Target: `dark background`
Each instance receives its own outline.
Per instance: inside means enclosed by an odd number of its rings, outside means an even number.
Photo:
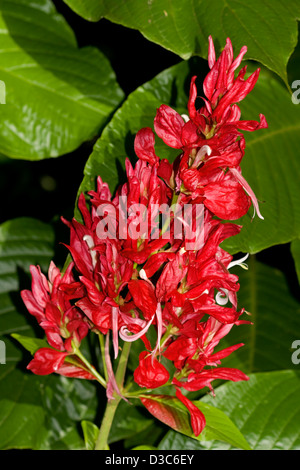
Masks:
[[[1,210],[0,215],[0,223],[18,217],[33,217],[46,222],[54,221],[58,239],[64,242],[68,243],[68,234],[66,228],[59,220],[61,215],[68,219],[72,217],[78,188],[82,180],[85,163],[91,153],[94,142],[88,142],[72,153],[55,158],[34,162],[6,159],[1,163],[0,184]],[[57,9],[65,18],[75,33],[79,47],[90,45],[97,47],[107,56],[116,74],[118,81],[126,96],[139,86],[151,79],[161,71],[181,61],[180,57],[147,40],[137,31],[112,23],[102,18],[98,23],[88,22],[77,15],[60,0],[52,0]],[[272,247],[256,255],[258,259],[283,271],[287,278],[292,291],[300,300],[297,278],[292,257],[290,253],[290,244]]]

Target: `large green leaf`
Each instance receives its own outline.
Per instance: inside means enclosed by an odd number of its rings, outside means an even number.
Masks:
[[[87,0],[64,0],[65,3],[70,7],[79,15],[87,20],[92,21],[98,21],[102,17],[103,11],[103,1]]]
[[[5,341],[6,347],[6,360],[8,364],[12,362],[14,363],[22,358],[22,353],[20,349],[10,337],[11,332],[29,336],[34,336],[34,327],[35,323],[31,321],[31,317],[24,306],[19,293],[20,289],[29,287],[28,279],[29,267],[32,264],[39,264],[44,272],[47,270],[50,261],[54,253],[53,248],[55,235],[52,227],[49,225],[34,219],[28,218],[20,218],[3,223],[0,227],[0,338]]]
[[[289,370],[252,374],[248,382],[232,383],[227,383],[217,388],[216,397],[206,396],[202,401],[213,405],[221,409],[235,424],[245,437],[253,450],[300,450],[300,434],[299,423],[300,405],[299,401],[300,383],[300,377],[299,372]],[[194,440],[183,437],[179,434],[172,431],[166,435],[158,446],[159,450],[185,449],[194,450],[199,449]],[[213,450],[235,448],[216,440],[211,442],[202,442],[201,447]]]
[[[28,273],[29,265],[38,262],[45,270],[53,254],[54,233],[50,226],[32,219],[16,219],[2,224],[0,229],[0,339],[4,342],[6,351],[5,364],[0,365],[0,379],[1,385],[0,389],[1,417],[0,438],[1,448],[31,448],[38,447],[43,439],[46,430],[43,426],[45,415],[40,399],[39,388],[33,375],[26,374],[15,368],[17,362],[21,360],[23,354],[10,338],[10,334],[14,332],[21,332],[27,334],[34,334],[32,326],[28,323],[24,309],[21,305],[19,291],[21,277]]]
[[[57,13],[51,0],[32,1],[22,0],[0,0],[0,78],[6,85],[6,104],[1,107],[2,123],[0,134],[0,152],[12,158],[35,160],[62,155],[75,149],[83,142],[96,136],[108,118],[123,98],[123,93],[117,84],[114,73],[108,61],[100,51],[93,47],[78,48],[72,31],[62,16]]]
[[[0,381],[1,385],[0,390],[0,449],[29,448],[39,448],[44,438],[47,431],[44,425],[45,417],[45,412],[42,405],[39,388],[40,384],[27,374],[23,374],[20,370],[15,369],[12,365],[6,366],[0,365]]]
[[[282,84],[271,74],[263,70],[254,89],[241,104],[242,112],[242,119],[257,119],[260,112],[265,114],[269,125],[268,129],[246,134],[246,152],[242,164],[243,174],[261,202],[260,208],[265,220],[260,219],[256,216],[252,221],[253,209],[241,221],[243,228],[240,234],[227,240],[224,247],[233,254],[239,251],[254,253],[276,244],[286,243],[300,235],[300,194],[299,190],[300,170],[300,160],[295,153],[298,143],[298,132],[300,128],[300,107],[293,104],[290,95]],[[85,175],[79,191],[86,191],[95,188],[95,178],[99,175],[110,184],[112,191],[123,177],[124,163],[126,156],[136,160],[133,151],[134,136],[141,127],[149,126],[153,128],[153,122],[157,107],[163,103],[169,104],[179,112],[186,112],[188,85],[191,75],[195,73],[199,75],[206,70],[202,62],[183,62],[163,72],[153,79],[133,92],[115,114],[96,143],[84,171]],[[156,142],[156,154],[172,160],[178,151],[168,148],[157,137]],[[199,77],[199,94],[201,94],[201,77]]]
[[[300,338],[300,303],[292,294],[288,283],[283,273],[278,270],[256,261],[254,255],[248,262],[248,272],[237,267],[232,271],[239,275],[240,289],[238,293],[238,300],[239,308],[244,308],[251,314],[250,318],[243,314],[243,319],[248,319],[254,324],[234,326],[229,334],[220,343],[220,348],[243,342],[244,346],[222,361],[222,365],[239,368],[246,373],[297,368],[292,362],[292,344],[294,340]]]
[[[153,420],[141,413],[139,409],[131,404],[122,401],[118,406],[117,412],[110,431],[108,442],[109,444],[125,439],[131,438],[137,434],[141,433],[146,429],[153,424]]]
[[[284,4],[280,0],[266,1],[252,0],[252,2],[232,0],[212,0],[208,3],[204,0],[141,0],[63,0],[75,11],[88,20],[97,21],[102,17],[131,28],[137,29],[148,39],[174,52],[186,60],[193,55],[207,56],[207,41],[209,34],[215,38],[218,49],[225,44],[228,35],[237,49],[247,44],[249,52],[248,58],[256,60],[263,64],[281,76],[287,84],[286,68],[288,60],[297,43],[297,20],[300,16],[300,8],[297,0]]]
[[[56,376],[39,377],[23,371],[10,364],[6,366],[0,365],[0,449],[24,449],[45,450],[66,449],[75,450],[84,448],[84,443],[79,430],[79,423],[84,419],[95,420],[96,398],[95,387],[90,382]]]

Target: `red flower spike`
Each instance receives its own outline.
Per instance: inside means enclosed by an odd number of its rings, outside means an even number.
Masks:
[[[117,395],[123,397],[114,377],[110,354],[110,337],[115,359],[118,355],[119,339],[129,342],[141,340],[146,348],[139,356],[139,364],[133,374],[135,382],[142,388],[154,389],[172,383],[176,389],[176,396],[141,396],[141,401],[153,415],[175,429],[190,433],[190,425],[185,412],[178,408],[178,399],[188,409],[194,434],[198,436],[205,426],[205,418],[197,406],[179,390],[198,391],[205,387],[213,391],[212,382],[217,379],[237,381],[249,379],[242,371],[219,366],[223,359],[241,347],[241,343],[213,352],[233,326],[251,322],[240,319],[245,309],[237,310],[238,276],[230,272],[231,266],[242,264],[219,246],[224,240],[239,233],[242,227],[225,221],[238,219],[247,213],[251,204],[261,219],[257,198],[242,174],[240,166],[245,153],[245,139],[241,131],[253,131],[267,127],[266,118],[260,113],[258,122],[242,120],[238,103],[251,92],[259,77],[259,68],[246,79],[246,67],[239,68],[247,50],[244,45],[235,59],[230,38],[217,59],[211,35],[208,51],[209,72],[203,83],[204,97],[198,95],[195,75],[191,79],[187,111],[189,115],[181,115],[164,103],[158,108],[154,121],[155,132],[169,147],[181,150],[173,164],[155,154],[155,135],[150,127],[142,129],[136,135],[134,147],[138,160],[135,166],[125,160],[127,181],[119,187],[113,198],[107,184],[98,176],[96,191],[90,191],[90,210],[83,194],[79,196],[78,205],[83,221],[65,222],[70,230],[69,249],[73,260],[64,274],[51,262],[47,279],[38,267],[31,267],[32,281],[31,290],[23,291],[21,295],[28,309],[44,330],[50,347],[38,350],[28,367],[32,372],[43,375],[56,373],[70,377],[95,379],[73,353],[90,330],[106,334],[105,353],[108,374],[107,397],[110,401]],[[176,210],[167,229],[160,211],[162,207],[169,209],[175,200]],[[195,238],[194,228],[201,237],[201,244],[191,249],[189,242]],[[184,226],[184,234],[179,238],[175,224],[178,220]],[[199,204],[203,210],[203,227],[199,215],[193,220]],[[148,334],[149,327],[156,332],[156,342]],[[172,362],[172,377],[164,364]],[[202,99],[199,109],[195,107],[198,98]]]

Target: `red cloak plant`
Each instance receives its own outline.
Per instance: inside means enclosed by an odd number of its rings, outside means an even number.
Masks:
[[[259,68],[245,80],[246,66],[234,76],[247,49],[243,47],[235,60],[230,38],[216,61],[213,42],[210,36],[208,58],[209,72],[203,83],[203,107],[196,109],[197,90],[196,77],[192,77],[186,115],[182,116],[165,104],[160,105],[154,120],[154,131],[167,146],[181,150],[173,165],[156,155],[154,132],[149,126],[137,132],[134,146],[138,161],[134,167],[126,160],[127,181],[119,187],[113,197],[106,183],[99,176],[96,190],[90,192],[89,209],[83,193],[78,200],[83,221],[64,221],[70,229],[70,241],[67,245],[73,260],[63,275],[51,262],[47,280],[38,267],[31,266],[32,290],[22,291],[22,297],[28,309],[45,331],[49,347],[38,349],[28,367],[35,374],[50,374],[54,372],[67,376],[97,380],[107,389],[108,407],[122,399],[139,398],[146,408],[161,420],[177,429],[174,418],[153,399],[161,396],[161,387],[173,385],[173,397],[182,403],[191,417],[191,426],[196,437],[205,427],[205,417],[193,401],[188,399],[186,392],[197,392],[207,387],[214,394],[212,382],[217,379],[236,381],[249,379],[241,370],[220,366],[222,360],[241,347],[241,343],[214,351],[234,326],[250,322],[242,317],[245,309],[238,310],[237,293],[239,289],[238,276],[230,272],[231,267],[245,260],[235,261],[220,245],[224,240],[239,233],[241,226],[231,222],[245,215],[252,203],[258,216],[262,218],[255,195],[243,176],[240,165],[245,152],[245,140],[241,131],[253,131],[267,127],[265,117],[261,114],[259,122],[241,120],[241,111],[237,104],[252,90],[259,76]],[[98,334],[101,340],[106,336],[105,346],[102,350],[105,378],[85,359],[80,350],[80,343],[88,334]],[[125,371],[131,343],[141,340],[144,350],[135,358],[137,366],[125,387],[124,383]],[[106,449],[107,421],[101,427],[96,449]],[[119,359],[118,368],[114,374],[110,352],[111,337],[115,360]],[[162,218],[162,207],[170,218]],[[199,205],[203,211],[195,217]],[[178,224],[183,229],[178,237]],[[159,396],[152,391],[159,388]],[[189,244],[200,240],[200,244]]]

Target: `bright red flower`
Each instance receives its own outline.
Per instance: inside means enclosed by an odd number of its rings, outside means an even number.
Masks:
[[[146,161],[152,166],[157,166],[159,163],[159,157],[155,153],[154,149],[155,137],[153,132],[151,128],[144,128],[137,132],[135,139],[134,146],[135,152],[139,159]]]
[[[211,384],[212,381],[218,379],[234,381],[249,380],[249,377],[241,371],[237,369],[231,368],[219,367],[219,368],[208,370],[204,370],[199,373],[191,373],[188,377],[187,382],[179,381],[174,377],[172,382],[174,385],[183,387],[186,391],[198,391],[206,386],[210,388],[211,391],[213,391]]]
[[[28,310],[37,320],[39,324],[45,331],[48,342],[53,348],[61,351],[72,350],[71,342],[74,341],[77,346],[87,334],[89,330],[89,326],[86,320],[80,311],[73,306],[70,300],[80,294],[82,290],[79,284],[75,282],[72,272],[73,264],[71,263],[64,274],[62,275],[57,267],[51,262],[48,275],[49,281],[41,271],[39,266],[31,266],[30,269],[32,276],[32,290],[23,290],[21,293],[22,298]],[[67,287],[75,285],[78,288],[68,290]]]
[[[41,271],[39,266],[31,266],[30,269],[32,276],[32,290],[23,290],[21,293],[22,298],[28,310],[37,320],[39,324],[45,331],[46,337],[51,348],[41,348],[35,354],[34,358],[27,367],[35,373],[41,375],[49,374],[55,372],[59,374],[75,377],[90,378],[94,378],[86,370],[84,366],[77,361],[77,366],[67,362],[67,358],[73,354],[74,347],[78,348],[82,340],[88,333],[89,329],[89,325],[86,318],[79,309],[72,304],[71,300],[82,294],[82,289],[80,283],[76,282],[72,274],[73,263],[71,263],[64,274],[62,275],[57,267],[51,262],[48,274],[48,280]]]
[[[158,303],[153,286],[148,282],[144,280],[133,280],[129,281],[128,286],[130,292],[133,298],[134,304],[142,311],[143,315],[146,320],[150,320],[156,312],[157,304]]]
[[[28,364],[27,369],[31,370],[34,374],[39,375],[48,375],[52,373],[56,373],[63,376],[93,380],[95,378],[90,372],[86,370],[84,365],[77,358],[77,365],[74,365],[74,357],[73,359],[73,363],[68,363],[66,360],[70,354],[66,352],[57,351],[53,349],[47,348],[40,348],[34,355],[34,359]]]
[[[146,351],[143,351],[139,356],[139,366],[135,369],[134,374],[134,379],[137,384],[141,387],[152,388],[156,388],[161,386],[167,383],[169,379],[169,373],[165,367],[153,356]]]
[[[215,215],[226,220],[231,220],[239,218],[246,214],[252,201],[258,215],[261,218],[256,197],[250,187],[241,176],[240,163],[244,154],[245,142],[240,130],[252,131],[268,127],[264,116],[260,114],[260,122],[240,120],[241,112],[237,104],[246,97],[254,87],[259,75],[259,69],[245,80],[246,67],[242,68],[235,78],[235,71],[239,66],[248,48],[243,47],[235,60],[231,42],[228,38],[225,47],[217,61],[211,36],[209,42],[209,63],[210,71],[204,81],[203,88],[205,96],[204,105],[200,109],[196,109],[195,104],[198,94],[196,84],[196,76],[192,77],[188,105],[189,117],[185,119],[174,110],[165,104],[161,105],[154,120],[154,127],[157,134],[168,146],[179,149],[183,151],[174,167],[177,171],[173,178],[176,183],[176,189],[193,199],[203,203]],[[225,173],[229,169],[233,171]]]

